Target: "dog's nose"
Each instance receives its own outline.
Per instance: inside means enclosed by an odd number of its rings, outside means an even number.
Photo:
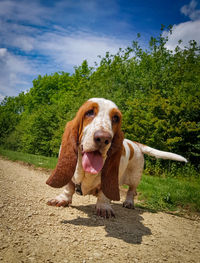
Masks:
[[[108,132],[101,130],[99,130],[95,132],[94,135],[94,140],[96,144],[100,146],[101,145],[105,145],[103,144],[107,145],[111,142],[112,138],[112,135]]]

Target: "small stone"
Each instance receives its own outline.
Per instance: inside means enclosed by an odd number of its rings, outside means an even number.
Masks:
[[[35,257],[30,256],[29,258],[28,256],[29,261],[34,262],[35,262]]]
[[[94,255],[93,253],[94,258],[99,259],[102,257],[102,253],[95,252]]]
[[[50,213],[49,216],[55,216],[55,213]]]
[[[26,216],[28,217],[32,217],[32,213],[30,213]]]

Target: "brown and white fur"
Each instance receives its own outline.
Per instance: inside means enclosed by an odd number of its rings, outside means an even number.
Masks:
[[[158,158],[169,159],[179,161],[188,162],[185,158],[176,154],[157,150],[139,143],[125,139],[121,130],[121,125],[122,115],[118,108],[112,101],[101,98],[94,98],[89,100],[84,104],[80,108],[74,119],[67,123],[63,136],[59,156],[58,163],[52,174],[47,181],[47,184],[53,187],[61,187],[65,186],[63,193],[48,201],[48,205],[61,206],[67,206],[72,203],[72,197],[75,191],[75,184],[81,184],[81,190],[84,195],[92,194],[97,196],[96,211],[98,216],[107,217],[115,216],[110,204],[110,200],[120,200],[119,189],[119,185],[125,184],[129,186],[126,199],[122,205],[127,208],[133,208],[134,204],[133,199],[136,194],[136,190],[141,178],[144,166],[144,153]],[[95,174],[93,174],[83,169],[83,155],[86,153],[94,153],[98,153],[99,158],[103,161],[102,169]]]

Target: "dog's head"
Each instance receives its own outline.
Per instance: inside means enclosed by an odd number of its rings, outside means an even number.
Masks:
[[[89,100],[81,106],[74,119],[67,123],[64,134],[63,135],[61,149],[58,161],[56,168],[47,181],[47,184],[53,187],[61,187],[65,185],[70,181],[74,174],[77,162],[78,154],[78,148],[82,154],[82,167],[84,171],[95,175],[101,172],[101,189],[108,198],[114,200],[119,200],[118,176],[120,159],[123,146],[123,134],[121,130],[121,120],[122,118],[121,113],[115,104],[111,101],[100,98],[94,98]]]

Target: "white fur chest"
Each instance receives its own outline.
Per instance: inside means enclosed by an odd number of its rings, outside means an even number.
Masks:
[[[100,174],[96,175],[92,175],[88,173],[85,173],[85,175],[81,183],[81,187],[83,195],[86,195],[94,189],[98,187],[99,186],[101,182],[101,178]]]

